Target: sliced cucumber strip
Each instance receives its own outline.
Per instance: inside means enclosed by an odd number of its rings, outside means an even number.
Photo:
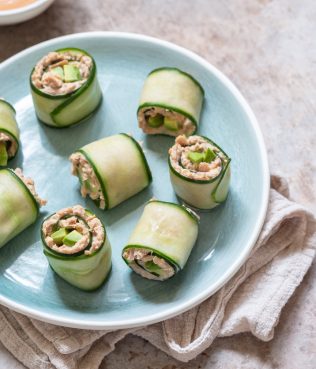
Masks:
[[[4,246],[6,243],[20,233],[30,225],[35,222],[38,216],[38,206],[36,200],[22,180],[10,169],[2,169],[0,172],[0,230],[0,247]]]
[[[8,161],[16,156],[19,148],[19,130],[16,119],[16,114],[15,110],[11,104],[4,100],[0,98],[0,166],[6,166]]]
[[[50,126],[58,128],[67,127],[80,122],[87,118],[97,109],[101,102],[102,98],[102,94],[96,74],[96,65],[94,59],[86,51],[73,48],[67,48],[65,49],[55,50],[60,54],[66,53],[78,58],[84,56],[91,58],[92,63],[87,80],[77,88],[67,90],[67,83],[79,83],[82,79],[79,68],[71,64],[65,64],[62,69],[59,65],[51,70],[54,74],[58,74],[65,86],[65,92],[58,94],[49,94],[48,91],[44,92],[39,88],[37,88],[32,80],[36,74],[36,68],[34,68],[31,74],[30,79],[31,92],[36,113],[40,121]]]
[[[104,283],[111,269],[111,247],[101,220],[96,217],[92,212],[78,205],[71,208],[62,209],[58,212],[51,215],[43,222],[41,233],[43,244],[44,252],[53,270],[63,279],[75,287],[88,291],[97,289]],[[86,244],[81,243],[87,233],[89,236],[89,242],[87,239]],[[69,224],[65,228],[63,225],[67,224],[67,220]],[[60,229],[54,231],[56,227]],[[64,214],[68,212],[68,216]],[[51,240],[55,241],[52,244]]]
[[[129,239],[128,244],[123,248],[122,256],[125,261],[135,272],[148,279],[160,280],[164,280],[173,276],[176,272],[184,267],[196,241],[198,233],[198,217],[186,208],[177,204],[154,200],[148,203],[145,207],[142,215],[132,234]]]
[[[224,169],[222,177],[218,183],[217,187],[215,189],[212,194],[213,200],[217,203],[221,203],[225,201],[228,195],[230,182],[231,172],[230,167],[230,163],[228,163]]]
[[[174,190],[178,196],[189,205],[197,209],[210,210],[226,200],[228,194],[230,181],[230,162],[231,160],[223,150],[211,140],[206,137],[198,136],[192,136],[187,139],[188,141],[183,147],[179,144],[174,145],[170,150],[169,163],[169,169],[170,177]],[[195,164],[200,164],[193,168],[187,169],[181,161],[182,154],[190,145],[190,141],[194,148],[193,141],[200,144],[209,143],[211,147],[206,149],[204,153],[190,151],[187,156],[190,161]],[[176,142],[181,142],[181,138],[177,138]],[[200,165],[204,167],[202,172],[200,168]],[[211,173],[207,174],[208,169]],[[177,150],[177,155],[174,150]]]
[[[146,78],[141,95],[138,111],[138,118],[139,126],[145,133],[152,134],[164,134],[174,136],[181,134],[191,135],[196,131],[198,124],[202,107],[204,95],[204,91],[200,84],[190,75],[176,68],[163,67],[152,71]],[[151,124],[153,118],[161,115],[165,117],[164,123],[156,126]]]
[[[70,159],[72,161],[74,172],[81,180],[81,188],[83,192],[98,202],[100,207],[106,209],[112,208],[144,189],[150,184],[152,178],[149,167],[143,152],[139,144],[131,136],[124,134],[118,134],[91,143],[85,146],[71,156]],[[98,185],[91,186],[92,178],[87,178],[83,179],[83,167],[87,164],[92,171]]]

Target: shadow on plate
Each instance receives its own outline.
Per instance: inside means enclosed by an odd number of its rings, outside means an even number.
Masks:
[[[56,155],[67,157],[71,155],[75,151],[85,145],[100,138],[100,131],[102,131],[102,124],[107,124],[103,121],[104,119],[103,104],[101,104],[97,111],[91,116],[82,122],[69,127],[59,128],[50,127],[39,121],[37,122],[40,126],[39,134],[42,144],[47,150]]]
[[[141,191],[140,193],[136,194],[129,199],[120,204],[114,208],[107,211],[98,210],[100,211],[98,213],[105,224],[105,226],[110,226],[128,215],[140,207],[143,207],[153,196],[152,186],[148,186],[148,187]]]

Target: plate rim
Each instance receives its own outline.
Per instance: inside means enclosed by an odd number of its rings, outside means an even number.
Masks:
[[[181,303],[174,307],[166,309],[149,317],[133,318],[113,322],[109,321],[98,321],[80,320],[75,318],[58,316],[28,307],[9,298],[2,296],[0,290],[0,304],[5,306],[15,311],[36,319],[53,324],[74,328],[89,329],[119,329],[143,326],[156,323],[171,318],[184,312],[199,304],[214,294],[226,283],[234,276],[246,260],[256,242],[263,225],[268,207],[270,183],[270,177],[267,153],[262,133],[258,122],[253,111],[248,103],[241,93],[230,79],[214,66],[196,53],[174,43],[154,37],[149,36],[138,33],[105,31],[88,32],[76,33],[54,38],[37,44],[26,49],[18,53],[3,61],[0,65],[0,73],[6,66],[19,59],[33,52],[58,40],[62,41],[67,40],[72,41],[82,38],[106,38],[127,39],[148,42],[152,44],[176,51],[201,65],[217,77],[234,96],[242,107],[248,118],[254,130],[258,145],[259,152],[262,159],[263,175],[263,201],[256,224],[248,240],[247,245],[239,256],[212,287],[203,291],[186,301]]]

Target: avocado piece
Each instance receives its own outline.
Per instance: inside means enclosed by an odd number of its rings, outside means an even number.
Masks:
[[[64,79],[64,71],[62,67],[58,66],[59,67],[52,68],[51,71],[53,74],[57,75],[62,79]]]
[[[6,144],[5,142],[0,142],[0,166],[6,166],[8,161],[8,155],[7,151]]]
[[[209,148],[208,148],[206,152],[204,153],[204,157],[205,156],[203,161],[207,162],[208,163],[212,162],[216,157],[216,153],[215,155],[214,151]]]
[[[62,245],[63,243],[63,239],[67,236],[68,232],[66,229],[67,228],[61,228],[59,229],[50,236],[57,245]]]
[[[178,129],[178,122],[176,120],[166,117],[164,117],[164,126],[169,130],[173,131],[177,131]]]
[[[197,164],[198,164],[204,161],[205,155],[204,153],[196,152],[189,152],[188,157],[188,158],[192,163]]]
[[[73,82],[77,81],[81,79],[81,76],[80,71],[78,67],[70,64],[67,64],[63,66],[64,74],[64,78],[65,82]]]
[[[156,264],[152,261],[145,262],[145,265],[144,265],[146,269],[150,272],[156,273],[161,271],[161,268]]]
[[[78,231],[74,230],[73,231],[67,234],[63,239],[63,243],[68,246],[73,246],[83,237]]]
[[[162,125],[163,125],[164,121],[164,117],[160,114],[157,115],[153,117],[149,117],[148,121],[148,125],[151,127],[156,128]]]

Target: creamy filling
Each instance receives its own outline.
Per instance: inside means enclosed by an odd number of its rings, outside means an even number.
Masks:
[[[194,132],[196,128],[194,124],[190,119],[183,115],[177,112],[159,107],[146,107],[141,109],[138,113],[138,118],[139,126],[145,133],[150,134],[166,134],[174,136],[184,134],[188,136]],[[177,128],[173,130],[167,128],[165,124],[160,125],[159,127],[152,127],[148,124],[150,117],[155,117],[160,116],[169,118],[177,122]]]
[[[53,250],[59,253],[69,255],[76,254],[82,251],[86,255],[90,255],[102,247],[105,239],[104,229],[100,220],[95,215],[88,212],[80,205],[77,205],[72,207],[62,209],[57,212],[46,220],[43,222],[42,230],[46,245]],[[70,246],[69,241],[66,244],[66,236],[69,235],[74,231],[82,237],[71,245]],[[65,231],[65,237],[57,242],[57,237],[54,236],[61,230]]]
[[[17,176],[22,180],[32,194],[36,201],[40,207],[46,205],[47,201],[43,199],[40,198],[36,191],[34,181],[30,178],[24,176],[22,171],[20,168],[16,168],[14,171]]]
[[[76,176],[80,178],[81,186],[80,188],[82,197],[86,198],[88,196],[93,200],[98,202],[101,209],[105,209],[106,205],[104,195],[102,190],[101,185],[92,167],[88,161],[85,156],[80,153],[74,153],[69,158],[72,164],[72,175]]]
[[[224,165],[226,164],[227,160],[226,156],[219,150],[219,148],[213,145],[201,136],[192,136],[188,137],[181,135],[176,138],[174,147],[173,145],[169,150],[170,162],[173,168],[180,174],[188,178],[196,180],[210,180],[219,176]],[[192,161],[190,153],[197,153],[203,156],[208,150],[212,152],[212,156],[211,160],[206,160],[205,158],[201,160]]]
[[[37,63],[31,77],[33,85],[41,91],[50,95],[64,95],[78,90],[82,85],[86,83],[89,77],[93,64],[92,58],[86,55],[75,52],[68,51],[64,52],[50,52]],[[64,74],[65,66],[69,66],[77,72],[76,76],[70,80],[65,79],[66,75]]]
[[[8,154],[9,158],[14,156],[15,155],[18,148],[18,145],[15,139],[10,135],[6,133],[2,132],[0,132],[0,143],[4,143]]]
[[[150,250],[146,249],[138,248],[127,248],[123,253],[123,258],[127,261],[129,265],[135,272],[143,277],[148,279],[162,281],[167,279],[173,276],[175,272],[174,268],[164,259],[153,254]]]

